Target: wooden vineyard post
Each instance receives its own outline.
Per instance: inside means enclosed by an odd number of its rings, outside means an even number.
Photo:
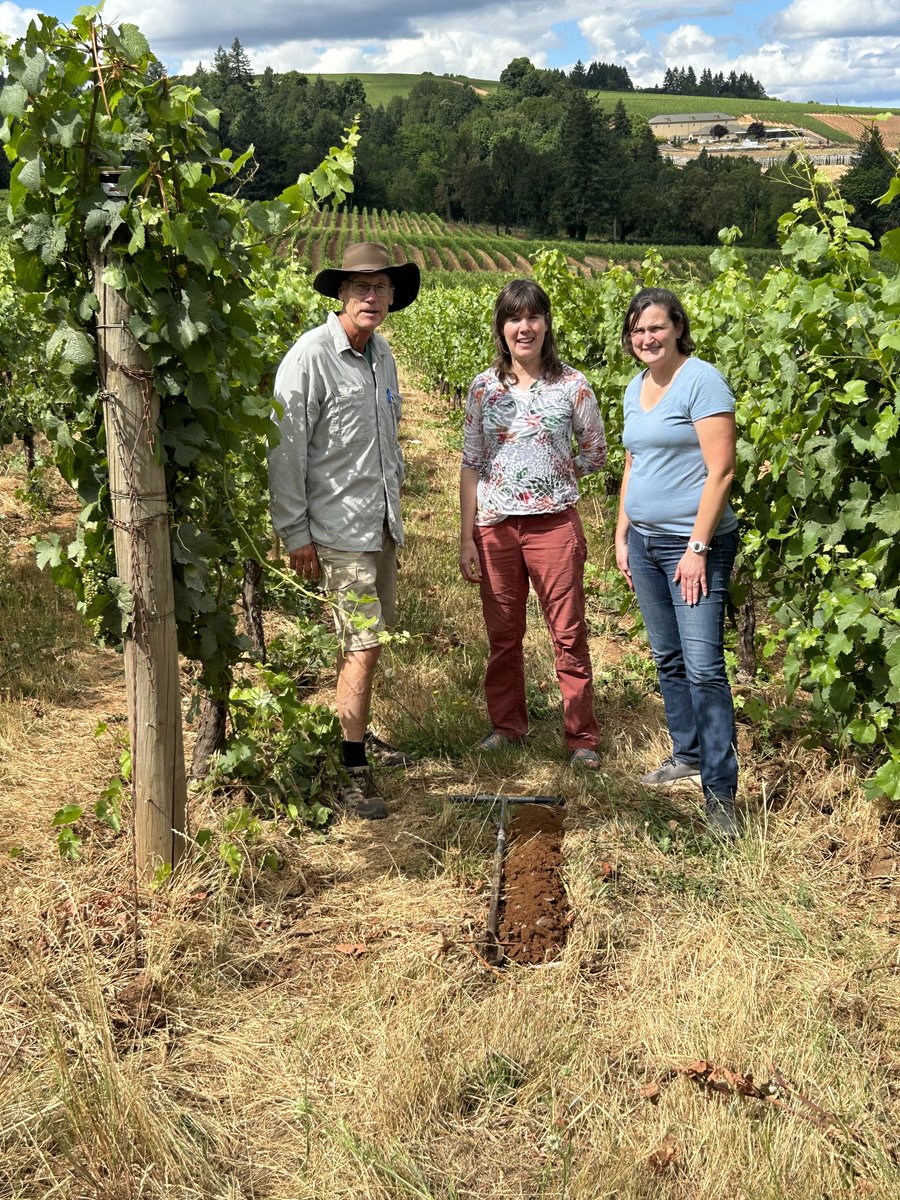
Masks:
[[[157,429],[160,407],[148,357],[131,333],[128,324],[131,312],[122,294],[103,282],[104,256],[96,246],[92,251],[94,289],[99,301],[97,328],[117,572],[131,597],[131,620],[123,643],[132,761],[135,860],[138,872],[145,878],[162,865],[175,866],[183,849],[186,795],[179,670],[167,501],[163,468],[158,456]]]

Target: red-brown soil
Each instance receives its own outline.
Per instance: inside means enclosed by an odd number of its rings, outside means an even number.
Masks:
[[[874,125],[878,129],[885,147],[890,150],[897,149],[900,144],[900,116],[895,116],[876,121],[871,117],[832,113],[810,113],[815,119],[840,131],[859,138],[869,126]]]
[[[540,964],[557,958],[565,941],[570,921],[570,911],[562,876],[563,809],[537,805],[526,805],[516,811],[509,825],[509,845],[503,869],[503,886],[498,938],[507,958],[521,964]]]

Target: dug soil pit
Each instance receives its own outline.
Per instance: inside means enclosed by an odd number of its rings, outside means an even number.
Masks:
[[[508,847],[503,870],[503,885],[499,919],[498,940],[507,958],[521,964],[541,964],[557,958],[563,947],[571,919],[568,901],[562,878],[563,809],[537,805],[526,805],[516,812],[509,825]]]

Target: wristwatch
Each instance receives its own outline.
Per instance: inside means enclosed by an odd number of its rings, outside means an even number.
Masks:
[[[693,540],[688,543],[688,549],[697,554],[704,554],[708,552],[710,548],[710,546],[699,540]]]

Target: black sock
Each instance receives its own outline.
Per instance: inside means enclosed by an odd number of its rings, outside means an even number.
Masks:
[[[346,767],[368,766],[368,762],[365,750],[365,745],[364,741],[352,741],[342,740],[341,747],[341,752],[342,764]]]

